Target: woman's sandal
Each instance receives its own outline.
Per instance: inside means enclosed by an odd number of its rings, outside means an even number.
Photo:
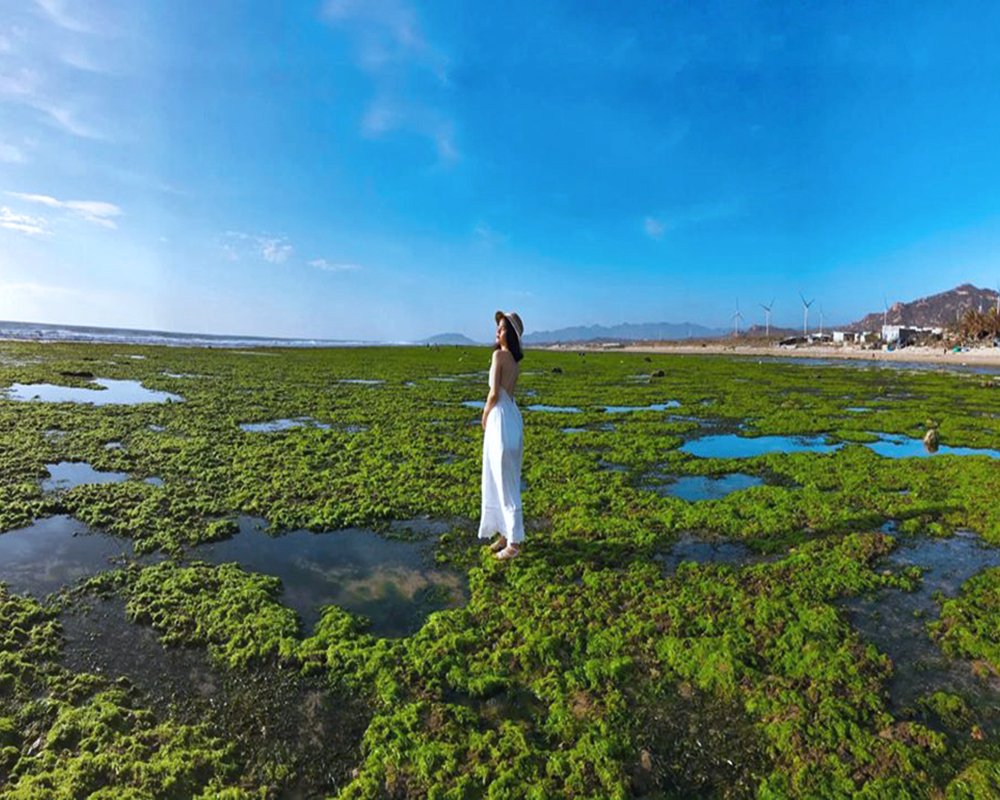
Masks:
[[[504,560],[516,557],[520,552],[520,547],[510,544],[508,544],[504,549],[497,553],[496,558],[499,560]]]
[[[500,551],[506,547],[507,543],[506,539],[502,536],[500,536],[489,546],[490,552],[496,553]]]

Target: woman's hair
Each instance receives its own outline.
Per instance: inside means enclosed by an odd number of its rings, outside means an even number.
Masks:
[[[514,358],[517,363],[524,358],[520,342],[520,338],[507,316],[503,318],[501,323],[506,334],[507,347]],[[500,349],[500,345],[496,345],[494,349]]]

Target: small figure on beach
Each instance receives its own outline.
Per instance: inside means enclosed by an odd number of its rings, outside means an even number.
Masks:
[[[478,536],[485,540],[500,534],[490,547],[498,559],[509,559],[519,554],[524,535],[520,487],[523,452],[523,420],[514,399],[519,370],[519,362],[523,357],[521,343],[523,324],[517,313],[496,311],[495,318],[497,323],[496,336],[489,377],[489,392],[482,415],[484,435],[483,449],[481,518]]]

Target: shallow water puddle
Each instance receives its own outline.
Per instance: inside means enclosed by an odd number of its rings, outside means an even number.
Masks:
[[[555,406],[543,404],[534,404],[527,406],[527,409],[533,411],[549,413],[582,413],[580,408],[569,406]]]
[[[309,427],[321,429],[330,429],[330,424],[320,422],[308,417],[297,417],[293,418],[285,418],[255,423],[241,423],[240,427],[243,431],[253,433],[268,433],[279,432],[299,427]]]
[[[122,472],[99,471],[94,469],[88,462],[64,462],[45,464],[50,476],[42,481],[41,488],[45,492],[66,490],[79,485],[90,484],[102,484],[123,482],[129,478],[129,474]]]
[[[85,577],[89,577],[110,568],[112,560],[129,556],[132,550],[130,541],[94,531],[66,514],[39,520],[30,526],[0,534],[0,582],[6,583],[8,590],[14,593],[29,593],[41,597]]]
[[[889,687],[891,702],[898,708],[911,706],[921,695],[938,690],[952,691],[974,696],[990,696],[995,703],[1000,681],[990,682],[974,677],[969,662],[946,657],[928,634],[925,624],[939,615],[940,607],[933,597],[936,591],[954,598],[963,582],[984,569],[1000,565],[1000,549],[985,547],[979,537],[971,532],[960,532],[948,539],[923,539],[905,543],[883,560],[886,565],[898,569],[917,566],[927,569],[920,588],[914,592],[893,591],[870,597],[851,598],[841,604],[848,612],[851,624],[868,640],[891,658],[894,668]]]
[[[718,500],[732,493],[755,486],[762,486],[766,484],[762,478],[741,473],[731,473],[718,476],[681,476],[669,483],[651,486],[652,489],[662,496],[669,496],[692,502],[707,500]]]
[[[98,389],[62,386],[48,383],[30,384],[13,383],[6,391],[7,398],[15,401],[72,402],[99,405],[127,405],[145,403],[179,402],[185,400],[181,396],[167,392],[147,389],[139,381],[97,378],[90,382],[104,388]]]
[[[1000,458],[1000,451],[983,448],[957,447],[945,445],[940,445],[934,449],[930,449],[920,438],[912,438],[901,435],[880,435],[880,441],[864,445],[883,457],[894,458],[928,457],[944,455],[971,456],[987,456],[993,458]]]
[[[739,567],[776,561],[784,556],[780,554],[763,554],[755,552],[741,542],[718,539],[700,539],[692,537],[683,537],[672,545],[670,549],[659,556],[665,566],[665,574],[674,574],[682,562],[693,562],[699,564],[722,564]]]
[[[190,552],[190,557],[216,564],[236,562],[244,569],[280,577],[284,588],[280,600],[298,611],[308,631],[318,622],[322,606],[333,604],[370,619],[372,632],[381,636],[405,636],[418,629],[429,612],[459,606],[467,600],[467,582],[464,576],[433,566],[429,560],[427,543],[386,539],[370,530],[354,528],[319,534],[301,530],[270,537],[259,525],[259,521],[242,516],[239,521],[240,533],[231,539],[197,547]]]
[[[346,379],[342,379],[338,382],[343,383],[361,385],[367,385],[371,386],[380,385],[385,383],[385,379],[373,379],[351,378]]]
[[[692,439],[680,447],[680,451],[701,458],[746,458],[776,453],[806,452],[829,453],[841,448],[842,444],[828,444],[823,436],[778,436],[744,437],[737,434],[719,434]]]
[[[624,413],[642,411],[664,411],[669,408],[675,408],[680,407],[681,403],[676,400],[670,400],[665,403],[654,404],[643,406],[601,406],[602,410],[607,413]]]

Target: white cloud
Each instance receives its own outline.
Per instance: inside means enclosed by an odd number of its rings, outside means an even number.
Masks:
[[[44,235],[49,233],[46,222],[43,218],[33,217],[16,213],[8,207],[4,206],[0,208],[0,227],[16,231],[30,235]]]
[[[287,238],[283,236],[252,234],[240,231],[226,231],[223,235],[225,240],[219,245],[223,256],[230,261],[238,261],[242,256],[251,255],[262,258],[269,263],[276,264],[284,264],[294,252],[294,248]]]
[[[0,285],[0,295],[7,297],[14,294],[26,295],[36,297],[50,297],[70,294],[72,291],[64,287],[51,286],[27,282]]]
[[[17,147],[6,142],[0,141],[0,162],[9,163],[23,163],[25,159],[24,153]]]
[[[293,248],[285,239],[277,238],[260,238],[258,242],[261,248],[260,252],[263,258],[270,263],[277,264],[283,264],[293,252]]]
[[[42,113],[53,123],[64,130],[81,138],[98,139],[106,139],[104,135],[91,126],[80,121],[77,112],[64,103],[54,100],[44,91],[40,75],[34,70],[23,67],[15,71],[0,75],[0,94],[15,102],[19,102]]]
[[[51,21],[68,30],[78,33],[91,33],[92,29],[66,10],[66,4],[60,0],[34,0],[35,4],[40,8]]]
[[[395,130],[407,131],[430,140],[442,162],[454,162],[460,157],[455,134],[455,124],[441,108],[441,97],[429,98],[436,84],[438,95],[448,87],[449,58],[424,36],[416,8],[402,0],[326,0],[321,16],[332,26],[347,30],[357,50],[357,66],[370,76],[376,89],[376,97],[362,115],[360,127],[363,136],[375,138]],[[434,78],[430,85],[424,76],[428,73]],[[418,93],[413,84],[421,85],[424,90]]]
[[[380,72],[400,63],[416,64],[431,71],[442,84],[448,82],[448,58],[429,42],[423,34],[417,10],[402,0],[327,0],[322,12],[325,19],[332,24],[351,28],[359,50],[359,65],[370,72]]]
[[[655,240],[660,240],[669,231],[693,225],[735,218],[743,215],[746,209],[744,203],[739,199],[731,199],[693,204],[672,214],[667,218],[659,218],[648,215],[643,222],[643,227],[646,235]]]
[[[473,233],[479,242],[488,246],[493,246],[503,244],[509,239],[508,235],[499,232],[493,229],[485,221],[480,221],[473,227]]]
[[[105,228],[116,229],[117,225],[115,219],[123,214],[120,208],[110,203],[99,201],[89,201],[76,200],[64,201],[48,196],[7,191],[7,195],[29,202],[43,205],[52,208],[68,211],[71,215]]]
[[[355,271],[361,269],[360,265],[352,263],[339,263],[331,262],[324,258],[318,258],[308,262],[310,266],[329,272],[336,272]]]
[[[0,75],[0,93],[15,96],[32,96],[38,91],[39,79],[37,72],[23,67],[18,70]]]
[[[668,226],[662,221],[652,217],[646,217],[643,222],[643,225],[646,235],[655,240],[660,240],[664,235]]]

